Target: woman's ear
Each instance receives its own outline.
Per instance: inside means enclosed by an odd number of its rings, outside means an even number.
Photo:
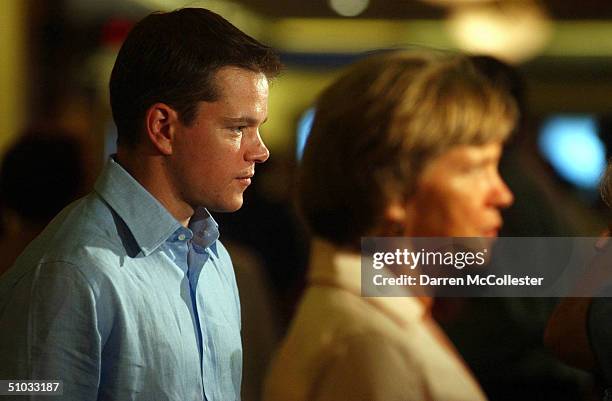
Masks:
[[[410,236],[411,220],[411,203],[397,199],[394,199],[389,203],[385,209],[383,217],[383,222],[380,230],[383,236]]]
[[[386,208],[384,217],[387,221],[395,223],[403,223],[406,217],[406,205],[398,200],[392,200]]]
[[[150,142],[161,154],[166,155],[172,154],[173,148],[173,142],[176,129],[176,125],[179,121],[177,112],[171,107],[164,103],[155,103],[147,109],[145,121],[145,133]]]

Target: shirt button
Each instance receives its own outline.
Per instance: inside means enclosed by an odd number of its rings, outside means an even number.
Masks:
[[[184,241],[186,238],[185,234],[180,234],[178,237],[178,238],[180,241]]]

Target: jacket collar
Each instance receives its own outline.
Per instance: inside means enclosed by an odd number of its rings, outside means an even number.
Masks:
[[[316,285],[331,286],[346,290],[361,297],[361,256],[357,253],[341,249],[331,243],[316,237],[312,243],[310,265],[308,276],[309,284]],[[384,297],[363,297],[364,301],[371,304],[387,315],[393,320],[402,326],[409,322],[422,319],[426,312],[426,308],[418,297],[411,295],[409,291],[402,289],[402,296]]]

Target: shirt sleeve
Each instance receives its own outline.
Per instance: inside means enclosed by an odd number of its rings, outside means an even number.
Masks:
[[[101,352],[101,338],[98,328],[98,318],[95,293],[88,281],[77,267],[67,263],[55,262],[41,265],[17,282],[0,319],[3,333],[0,337],[0,350],[8,350],[9,358],[5,362],[4,377],[16,379],[63,380],[63,395],[54,399],[65,401],[97,400],[100,380]],[[35,395],[28,399],[39,399]],[[24,400],[29,398],[19,397]]]
[[[420,370],[414,366],[400,348],[387,338],[359,335],[349,339],[333,351],[313,387],[311,399],[315,401],[337,401],[341,400],[362,401],[410,401],[415,400],[424,401],[429,400],[421,374]]]

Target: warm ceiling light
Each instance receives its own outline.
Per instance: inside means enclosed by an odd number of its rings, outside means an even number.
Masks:
[[[448,20],[448,26],[453,38],[463,50],[473,53],[489,54],[512,63],[522,62],[538,54],[547,43],[551,32],[550,22],[545,12],[534,3],[526,1],[513,1],[457,7],[453,10]]]
[[[367,8],[369,4],[369,0],[329,0],[329,4],[332,9],[337,13],[342,16],[348,17],[352,17],[356,16],[360,14]]]
[[[496,0],[420,0],[423,2],[438,6],[445,6],[443,7],[452,6],[458,6],[468,4],[483,3],[492,2]]]

